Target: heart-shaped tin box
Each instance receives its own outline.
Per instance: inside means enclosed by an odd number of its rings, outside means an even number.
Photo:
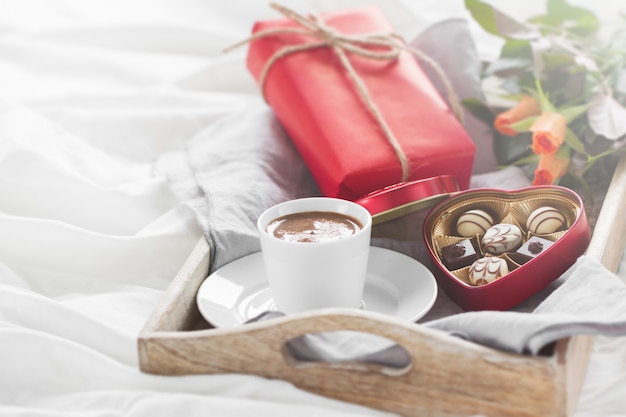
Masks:
[[[512,191],[493,189],[475,189],[457,192],[448,184],[433,186],[441,183],[441,179],[428,179],[392,189],[393,193],[420,195],[415,190],[441,189],[442,196],[439,201],[424,217],[422,232],[425,246],[433,261],[432,269],[441,287],[450,299],[466,310],[506,310],[522,302],[543,289],[565,272],[587,248],[591,237],[591,232],[581,198],[573,190],[558,186],[535,186]],[[398,203],[398,196],[390,197],[387,189],[384,194],[371,195],[361,201],[370,211],[375,219],[386,221],[390,218],[390,208]],[[465,230],[459,226],[459,219],[468,212],[475,213],[476,209],[490,218],[487,224]],[[473,266],[474,262],[478,264],[487,262],[498,266],[504,270],[487,272],[488,279],[475,279],[481,272],[479,267]],[[553,228],[546,230],[528,223],[529,217],[546,210],[538,219],[546,218]],[[424,204],[408,198],[398,213],[405,214],[413,207],[423,210]],[[507,233],[513,228],[518,237],[509,242]],[[555,222],[549,213],[554,214],[559,220]],[[383,200],[389,207],[382,207]]]
[[[434,207],[427,217],[423,229],[425,242],[438,270],[439,282],[448,296],[465,310],[505,310],[523,301],[544,288],[566,271],[587,248],[591,235],[583,204],[579,196],[567,188],[555,186],[536,186],[515,191],[506,191],[494,189],[472,190],[460,193]],[[495,256],[505,261],[509,272],[500,278],[483,285],[472,285],[469,276],[471,265],[456,269],[445,266],[442,249],[467,238],[459,235],[457,224],[459,217],[470,210],[481,210],[490,214],[496,224],[514,224],[521,232],[521,244],[496,255],[488,254],[484,244],[484,236],[478,235],[473,238],[478,257]],[[564,224],[554,232],[541,234],[541,230],[534,232],[526,224],[532,212],[546,207],[555,209],[564,217]],[[536,237],[542,238],[545,247],[535,253],[528,253],[528,240]]]

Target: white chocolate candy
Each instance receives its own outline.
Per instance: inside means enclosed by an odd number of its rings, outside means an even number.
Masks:
[[[526,224],[527,228],[531,233],[540,235],[552,233],[562,228],[566,225],[566,221],[565,216],[553,207],[546,206],[538,208],[531,213],[528,218]]]
[[[499,255],[503,253],[517,249],[522,244],[522,231],[515,225],[506,223],[502,223],[493,226],[487,230],[482,240],[482,243],[487,253],[494,255]]]
[[[498,279],[509,273],[508,266],[505,260],[497,257],[485,257],[475,261],[471,266],[469,272],[469,276],[470,282],[474,285],[485,285]]]
[[[489,214],[482,210],[473,209],[475,210],[469,210],[460,216],[456,224],[458,234],[464,237],[472,237],[478,235],[484,235],[488,228],[490,228],[494,223],[492,218]]]

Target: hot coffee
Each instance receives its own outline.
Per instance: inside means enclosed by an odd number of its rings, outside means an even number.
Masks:
[[[275,219],[269,223],[266,230],[270,234],[279,239],[294,242],[306,242],[311,243],[324,242],[341,239],[354,234],[363,228],[362,224],[356,219],[350,216],[335,212],[309,211],[290,214]]]
[[[277,310],[288,314],[322,308],[340,307],[357,309],[361,305],[368,266],[372,224],[371,215],[363,206],[347,200],[324,197],[310,197],[282,202],[265,210],[258,218],[257,223],[265,270],[273,299]]]

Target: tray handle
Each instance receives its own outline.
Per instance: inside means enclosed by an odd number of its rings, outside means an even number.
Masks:
[[[341,309],[328,309],[309,313],[302,313],[248,324],[228,329],[214,329],[189,332],[158,332],[140,339],[141,357],[149,358],[144,364],[161,374],[247,373],[269,378],[286,380],[301,388],[326,396],[357,403],[406,415],[417,415],[419,410],[446,410],[455,404],[449,415],[471,414],[481,410],[489,415],[509,416],[562,415],[565,393],[562,389],[562,358],[558,351],[566,351],[565,345],[557,348],[557,355],[546,357],[534,357],[503,352],[468,342],[429,328],[371,312]],[[407,351],[411,359],[411,365],[399,372],[391,372],[384,366],[357,362],[341,363],[295,361],[286,353],[285,342],[303,335],[343,330],[360,331],[387,338],[397,343]],[[467,384],[450,385],[451,381],[468,381]]]

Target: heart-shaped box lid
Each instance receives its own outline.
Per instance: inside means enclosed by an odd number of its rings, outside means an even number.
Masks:
[[[357,203],[365,207],[371,214],[374,225],[389,221],[426,208],[432,207],[449,197],[450,195],[459,191],[459,187],[455,177],[448,175],[444,175],[416,181],[397,183],[373,192],[355,201]]]

